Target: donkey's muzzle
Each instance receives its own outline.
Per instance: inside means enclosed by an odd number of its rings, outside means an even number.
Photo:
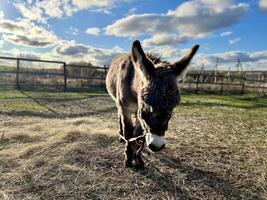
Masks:
[[[146,136],[146,141],[148,148],[154,152],[156,152],[162,150],[165,146],[165,141],[164,136],[156,135],[151,133],[147,133]]]
[[[165,144],[164,144],[160,147],[156,146],[152,144],[150,144],[149,143],[148,148],[154,152],[156,152],[160,151],[165,148]]]

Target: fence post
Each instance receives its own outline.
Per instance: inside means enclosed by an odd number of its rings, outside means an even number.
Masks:
[[[66,64],[64,61],[63,65],[64,73],[64,91],[67,91],[67,73],[66,68]]]
[[[17,60],[17,64],[16,77],[16,88],[19,89],[20,89],[19,78],[19,72],[20,74],[19,70],[20,66],[19,67],[20,63],[20,59],[18,57]]]
[[[241,94],[243,95],[244,94],[245,86],[245,78],[246,77],[242,76],[242,87]]]
[[[222,74],[221,79],[221,84],[220,93],[222,96],[223,92],[223,88],[224,80],[224,76]]]
[[[198,94],[199,90],[199,81],[200,75],[198,73],[197,77],[196,88],[196,94]]]

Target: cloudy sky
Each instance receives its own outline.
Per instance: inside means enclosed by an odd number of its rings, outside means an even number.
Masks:
[[[0,55],[5,56],[16,56],[69,61],[88,61],[98,65],[109,64],[116,55],[129,51],[133,40],[139,39],[142,43],[145,50],[154,52],[166,60],[173,62],[179,59],[186,50],[195,44],[200,44],[201,47],[197,56],[194,60],[193,66],[204,66],[208,68],[213,68],[216,62],[216,58],[219,58],[219,68],[234,69],[238,57],[246,69],[267,69],[267,0],[159,0],[4,0],[0,0]]]

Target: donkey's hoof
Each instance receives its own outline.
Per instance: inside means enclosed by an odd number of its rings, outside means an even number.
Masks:
[[[132,161],[127,160],[123,162],[125,163],[124,164],[125,168],[132,168],[133,166]]]
[[[134,168],[137,170],[144,170],[145,168],[144,164],[137,164],[139,165],[134,165]]]
[[[133,165],[136,170],[144,170],[145,168],[144,162],[142,160],[136,159],[135,161],[134,159],[134,164]]]

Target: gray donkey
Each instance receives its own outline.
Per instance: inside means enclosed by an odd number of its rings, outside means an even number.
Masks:
[[[187,67],[200,45],[195,45],[186,56],[179,61],[173,64],[161,60],[150,54],[145,54],[139,41],[134,41],[132,47],[132,53],[122,55],[113,60],[106,77],[106,86],[109,93],[116,103],[118,110],[119,132],[121,138],[126,142],[125,157],[125,167],[134,167],[138,169],[144,168],[144,163],[141,156],[141,151],[145,142],[150,150],[154,152],[162,150],[165,146],[165,139],[164,141],[165,132],[168,128],[168,123],[171,117],[173,109],[180,101],[180,92],[177,83],[177,78]]]

